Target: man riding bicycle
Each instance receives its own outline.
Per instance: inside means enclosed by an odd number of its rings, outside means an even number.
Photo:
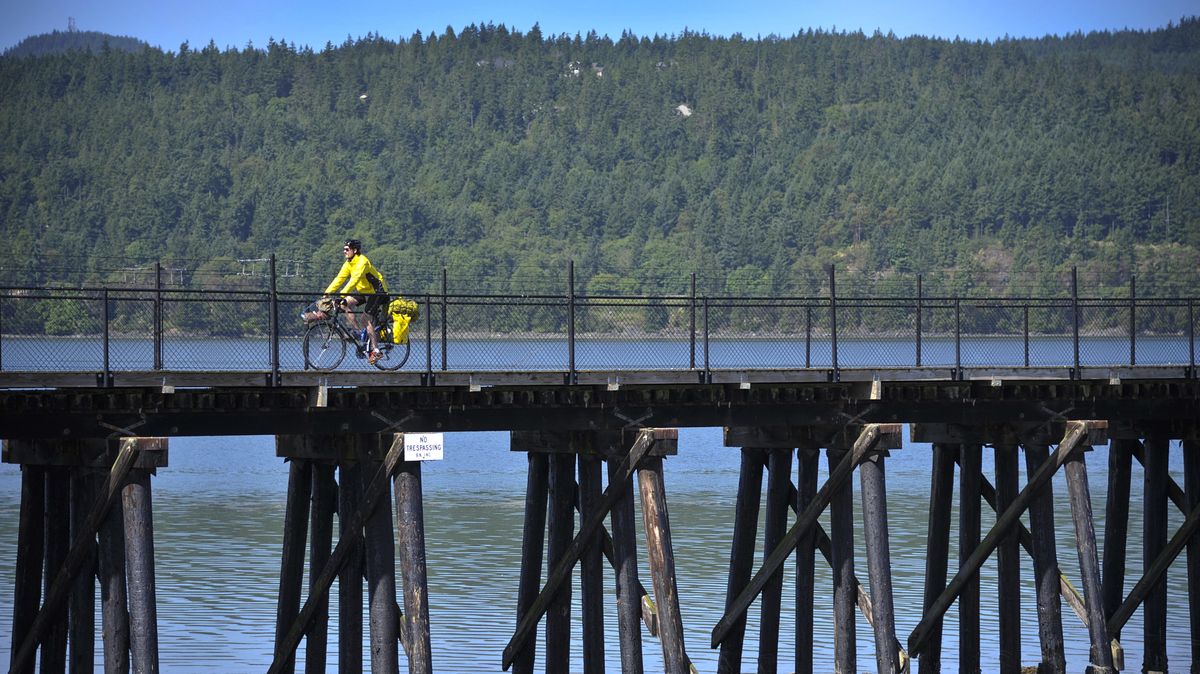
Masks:
[[[347,239],[342,250],[346,259],[339,272],[323,293],[327,296],[335,294],[342,294],[348,307],[347,315],[353,328],[358,329],[356,315],[351,311],[355,306],[362,305],[369,342],[369,350],[368,361],[373,364],[382,356],[378,348],[375,325],[379,318],[378,314],[380,309],[388,304],[387,286],[381,274],[361,252],[362,245],[359,239]]]

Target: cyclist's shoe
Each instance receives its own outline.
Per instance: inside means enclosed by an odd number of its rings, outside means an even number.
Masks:
[[[378,350],[374,350],[369,354],[367,358],[369,363],[373,365],[382,357],[382,353]]]

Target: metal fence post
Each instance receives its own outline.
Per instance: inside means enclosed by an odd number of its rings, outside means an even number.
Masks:
[[[828,269],[829,281],[831,336],[832,368],[834,381],[840,381],[838,358],[837,319],[836,289],[835,284],[835,267],[831,264]]]
[[[922,367],[922,310],[923,276],[918,273],[917,280],[916,313],[915,319],[916,323],[916,350],[915,363],[916,367]]]
[[[443,266],[442,275],[441,312],[441,370],[445,372],[448,368],[448,362],[447,347],[448,337],[447,333],[448,327],[448,280],[447,269]]]
[[[707,295],[703,297],[703,349],[704,363],[705,383],[711,382],[710,355],[710,334],[709,311],[709,299]]]
[[[1029,316],[1030,308],[1028,304],[1023,305],[1023,331],[1024,353],[1024,365],[1027,369],[1030,365],[1030,337]]]
[[[1130,366],[1136,365],[1136,276],[1131,274],[1130,281],[1129,330],[1130,340]]]
[[[567,281],[568,289],[567,295],[568,307],[568,383],[574,384],[576,380],[575,326],[576,314],[576,300],[574,288],[574,263],[572,258],[568,263],[568,277]]]
[[[102,292],[102,329],[103,327],[102,339],[103,386],[109,386],[112,381],[110,357],[110,322],[109,291],[106,285]]]
[[[1074,369],[1073,378],[1078,378],[1080,374],[1079,314],[1078,290],[1077,277],[1077,268],[1072,266],[1071,275],[1071,284],[1073,323],[1073,367]]]
[[[152,318],[153,344],[153,370],[163,370],[162,349],[162,334],[163,330],[162,311],[162,294],[161,263],[155,261],[155,285],[154,306]]]
[[[690,276],[690,347],[689,351],[690,357],[689,364],[689,368],[693,370],[696,369],[696,312],[697,308],[696,285],[696,273],[692,272]]]
[[[271,253],[269,257],[270,284],[269,289],[269,306],[270,310],[269,323],[271,386],[279,386],[281,382],[279,355],[279,332],[276,257],[275,253]]]
[[[811,369],[811,349],[812,327],[812,306],[805,306],[805,367]]]
[[[430,309],[431,305],[431,295],[426,292],[425,299],[425,305],[427,309],[426,324],[426,378],[427,385],[433,385],[432,349],[432,314]]]
[[[954,378],[961,380],[963,377],[961,359],[961,325],[960,312],[961,298],[955,296],[954,301],[955,327],[954,329],[955,339],[955,374]]]
[[[1194,299],[1188,298],[1188,332],[1189,354],[1189,366],[1193,377],[1197,377],[1196,367],[1195,346],[1195,335],[1194,328],[1195,324],[1194,317]]]

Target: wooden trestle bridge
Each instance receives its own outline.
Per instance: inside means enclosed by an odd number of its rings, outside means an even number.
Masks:
[[[291,672],[303,644],[307,672],[322,671],[328,649],[329,588],[338,577],[340,671],[360,671],[365,620],[374,673],[433,671],[426,568],[421,487],[421,464],[404,455],[404,434],[445,431],[510,430],[512,449],[528,453],[528,473],[519,587],[513,588],[515,629],[506,649],[480,667],[566,673],[576,647],[587,672],[603,671],[604,649],[619,648],[623,672],[641,672],[644,649],[661,647],[667,672],[688,672],[696,649],[719,649],[719,672],[751,670],[741,655],[747,638],[758,638],[758,672],[775,672],[782,612],[795,611],[795,672],[813,672],[813,621],[834,622],[836,671],[848,674],[873,667],[856,659],[856,606],[874,629],[876,671],[941,671],[943,619],[957,602],[959,672],[1064,671],[1063,603],[1088,627],[1091,672],[1167,672],[1166,570],[1186,549],[1192,673],[1200,672],[1200,380],[1196,367],[1194,299],[1154,301],[1137,296],[1103,301],[1078,297],[1048,302],[922,297],[856,301],[836,296],[831,271],[828,297],[773,302],[703,298],[695,292],[675,298],[584,298],[574,292],[511,302],[448,294],[420,298],[427,311],[413,329],[413,362],[400,372],[311,372],[289,353],[287,329],[308,299],[276,292],[202,300],[158,286],[144,292],[9,290],[0,296],[0,428],[6,461],[23,467],[10,671],[63,671],[69,648],[71,671],[89,671],[96,656],[93,607],[100,587],[105,671],[155,672],[158,668],[151,484],[155,470],[167,470],[169,438],[194,435],[272,435],[290,468],[272,672]],[[741,457],[724,615],[712,627],[711,643],[684,643],[662,457],[682,452],[676,428],[718,426]],[[907,423],[914,440],[933,444],[923,605],[896,606],[892,597],[885,465]],[[203,313],[171,309],[184,301],[260,305],[272,322],[254,363],[229,369],[180,362],[207,347],[201,341],[177,348],[167,324]],[[75,314],[97,316],[94,353],[71,371],[43,371],[41,328],[24,326],[39,302],[70,302]],[[510,311],[559,313],[545,361],[526,368],[500,364],[477,331]],[[672,363],[596,362],[595,336],[625,317],[672,332]],[[784,363],[732,353],[739,336],[776,348],[737,325],[786,325],[793,350]],[[1126,578],[1133,462],[1144,479],[1143,576]],[[1065,470],[1077,550],[1056,550],[1051,476]],[[1037,626],[1020,624],[1019,560],[1030,554],[1036,579]],[[852,480],[860,479],[867,570],[855,569]],[[833,607],[814,606],[814,566],[822,558],[834,569]],[[1088,480],[1108,481],[1103,538],[1096,536]],[[123,320],[151,333],[143,351],[109,336]],[[572,574],[581,575],[582,636],[571,634]],[[980,662],[981,629],[998,631],[1000,662]],[[1122,628],[1142,608],[1144,643],[1122,644]],[[1021,662],[1021,631],[1038,630],[1039,661]],[[980,595],[999,593],[997,625],[981,625]],[[1181,487],[1167,473],[1170,447],[1182,446],[1185,478]],[[980,588],[979,568],[992,554],[998,558],[998,587]],[[1081,578],[1066,580],[1058,569],[1058,554],[1078,555]],[[995,335],[1016,339],[1016,363],[995,357]],[[1088,449],[1108,444],[1108,466],[1085,465]],[[1057,326],[1057,338],[1036,335],[1030,311]],[[980,470],[984,446],[995,452],[995,485]],[[911,634],[896,634],[896,612],[920,618]],[[796,575],[795,603],[780,596],[784,573]],[[616,602],[603,600],[606,567],[615,574]],[[604,644],[604,620],[616,620],[620,643]],[[905,353],[872,359],[866,349],[889,344]],[[646,540],[635,536],[635,479]],[[984,503],[998,513],[991,531],[980,530]],[[1167,531],[1171,506],[1186,514],[1180,530]],[[759,634],[747,635],[747,616],[758,604]],[[638,555],[648,555],[651,578],[638,578]],[[949,537],[956,529],[960,559],[948,559]],[[827,481],[818,486],[820,451],[828,461]],[[1174,349],[1167,358],[1147,358],[1154,345]],[[1116,360],[1088,349],[1115,343]],[[957,465],[958,523],[951,522]],[[1038,348],[1056,349],[1051,362],[1039,361]],[[1018,464],[1023,453],[1029,480],[1020,484]],[[544,652],[535,654],[539,626],[545,629]],[[902,324],[915,338],[897,347]],[[753,556],[759,535],[767,554]],[[1125,662],[1127,646],[1142,662]],[[829,532],[817,521],[829,510]]]
[[[606,557],[615,574],[622,671],[641,671],[643,648],[661,647],[668,672],[687,672],[690,649],[720,648],[720,671],[742,671],[747,611],[760,604],[759,671],[774,671],[781,611],[796,611],[795,671],[812,671],[812,621],[829,619],[828,607],[813,607],[813,569],[818,549],[833,567],[836,671],[855,672],[870,666],[855,661],[855,605],[868,614],[875,633],[877,671],[902,671],[916,658],[924,672],[940,670],[942,616],[958,602],[960,671],[1020,672],[1020,634],[1018,572],[1022,548],[1034,558],[1043,671],[1064,671],[1062,599],[1087,624],[1094,673],[1124,669],[1121,629],[1138,606],[1145,618],[1142,671],[1167,671],[1165,570],[1186,547],[1190,606],[1200,606],[1200,382],[1189,368],[1109,368],[1103,378],[1071,376],[1032,379],[989,373],[952,377],[927,372],[843,371],[837,380],[809,371],[716,374],[711,382],[665,373],[583,373],[572,383],[530,381],[532,374],[448,374],[434,385],[327,386],[314,377],[309,385],[180,387],[143,385],[0,390],[4,459],[23,468],[11,669],[31,672],[36,651],[51,670],[62,669],[69,641],[72,672],[91,669],[96,580],[101,588],[105,671],[157,670],[150,476],[166,466],[170,436],[271,433],[290,467],[273,672],[292,671],[296,649],[304,642],[310,672],[324,664],[330,584],[339,576],[341,670],[362,667],[362,576],[368,582],[372,672],[397,671],[402,654],[410,671],[433,671],[427,589],[422,508],[420,463],[404,459],[402,434],[418,431],[510,430],[513,449],[529,453],[520,587],[514,588],[516,628],[507,648],[496,655],[506,669],[567,671],[572,641],[580,641],[589,672],[603,669],[605,604],[601,589]],[[679,452],[676,427],[721,425],[742,456],[724,616],[713,627],[711,644],[684,644],[661,457]],[[895,634],[895,612],[891,592],[885,477],[887,450],[898,447],[902,423],[912,424],[913,439],[934,443],[925,593],[919,624],[910,635]],[[1079,597],[1058,572],[1049,478],[1065,469],[1081,572]],[[1136,459],[1145,469],[1144,576],[1125,579],[1131,464]],[[1099,443],[1110,444],[1109,465],[1096,474],[1109,483],[1103,551],[1099,549],[1089,498],[1086,451]],[[980,626],[980,564],[998,555],[999,625]],[[861,579],[854,568],[851,479],[859,473],[868,568]],[[959,466],[961,558],[953,565],[947,557],[955,466]],[[583,639],[570,634],[571,576],[577,568],[582,577]],[[1001,663],[981,663],[977,634],[982,627],[999,629]],[[1183,440],[1185,486],[1175,485],[1166,471],[1171,440]],[[766,499],[765,558],[757,565],[753,555],[762,498]],[[633,478],[640,488],[645,547],[635,542]],[[979,462],[984,444],[996,451],[995,486],[984,479]],[[780,597],[784,572],[798,574],[795,606]],[[1193,672],[1200,659],[1200,616],[1191,614]],[[984,502],[997,510],[996,525],[981,537],[980,509]],[[1180,531],[1166,531],[1170,503],[1187,513]],[[652,579],[638,579],[637,555],[648,554]],[[829,478],[817,488],[817,461],[825,449]],[[546,626],[545,654],[534,654],[538,624]],[[335,511],[343,514],[338,545],[330,546]],[[307,546],[311,581],[306,594],[301,586]],[[1021,449],[1031,478],[1017,483]],[[829,533],[816,522],[826,508],[832,513]],[[404,600],[397,607],[397,561]],[[1018,519],[1029,510],[1029,531]]]

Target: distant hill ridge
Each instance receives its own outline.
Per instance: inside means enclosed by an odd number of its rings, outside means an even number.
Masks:
[[[75,30],[61,31],[56,30],[50,33],[27,37],[15,46],[5,51],[3,55],[9,57],[41,56],[77,50],[84,51],[99,52],[106,42],[110,49],[131,52],[136,52],[147,46],[147,42],[128,36],[119,36],[96,31],[79,31]]]

